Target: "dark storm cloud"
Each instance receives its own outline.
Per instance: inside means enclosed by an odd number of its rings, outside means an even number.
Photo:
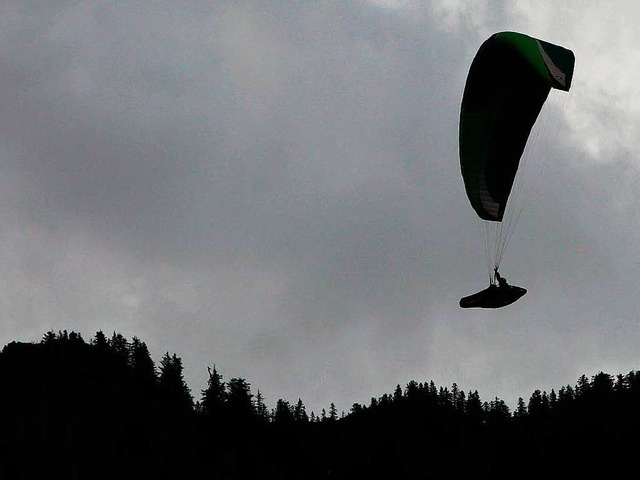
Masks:
[[[305,400],[316,411],[334,401],[345,409],[413,378],[458,384],[512,400],[540,381],[547,384],[586,368],[615,361],[597,348],[615,341],[592,316],[581,333],[570,315],[578,300],[598,293],[598,276],[617,283],[609,267],[616,257],[606,236],[614,236],[580,206],[585,203],[616,232],[629,231],[636,197],[610,196],[619,176],[634,179],[638,172],[624,147],[615,156],[625,161],[598,166],[582,161],[591,152],[569,107],[550,106],[548,128],[538,151],[564,162],[548,162],[507,254],[508,273],[532,291],[510,312],[461,314],[457,299],[484,285],[482,246],[459,174],[457,140],[459,105],[468,66],[480,42],[491,32],[531,22],[505,2],[462,4],[447,2],[397,8],[392,2],[286,4],[250,1],[175,5],[169,2],[58,2],[47,9],[21,3],[0,6],[0,119],[4,272],[12,281],[6,285],[3,316],[10,319],[3,336],[36,338],[47,328],[74,328],[90,335],[98,328],[142,337],[158,357],[168,349],[182,355],[194,394],[204,385],[207,365],[215,362],[223,374],[247,377],[274,404],[277,397]],[[628,310],[609,300],[616,315],[628,321]],[[578,310],[587,317],[594,304],[586,301]],[[628,248],[632,241],[616,238],[613,245]],[[590,116],[605,110],[591,103]],[[564,347],[573,344],[579,363]]]
[[[25,277],[36,286],[35,301],[42,301],[50,283],[75,284],[76,273],[59,249],[75,238],[97,238],[95,278],[114,272],[110,281],[123,285],[112,301],[125,306],[105,308],[105,330],[140,324],[159,340],[150,344],[201,353],[191,361],[203,370],[206,362],[229,356],[229,364],[258,361],[275,370],[292,360],[308,375],[311,367],[340,370],[314,351],[316,342],[333,345],[353,328],[349,323],[368,321],[382,330],[371,338],[371,348],[379,349],[390,337],[401,343],[401,325],[413,327],[420,322],[397,314],[398,307],[410,311],[427,301],[416,296],[408,302],[403,295],[422,284],[436,251],[426,238],[445,227],[427,219],[440,213],[454,183],[438,174],[456,171],[455,162],[442,163],[455,145],[458,92],[443,96],[448,82],[462,80],[465,70],[454,61],[463,44],[423,25],[403,23],[401,18],[362,3],[351,7],[313,6],[283,9],[248,3],[226,5],[206,11],[112,4],[66,3],[51,11],[4,7],[13,24],[3,35],[14,48],[4,56],[0,85],[3,90],[1,128],[5,146],[3,168],[20,182],[6,187],[18,197],[15,214],[60,230],[50,242],[55,281],[40,274],[41,266]],[[58,308],[57,320],[82,326],[80,316],[101,290],[87,287],[85,298],[72,297],[70,286],[49,296],[49,302],[71,309],[70,319]],[[336,359],[345,354],[350,342],[342,339]],[[231,373],[251,376],[252,369],[238,367]],[[186,332],[184,339],[173,339],[176,329]],[[448,138],[438,133],[448,124]],[[310,348],[310,360],[299,357]],[[439,160],[429,166],[424,156]],[[385,320],[397,316],[393,327]]]

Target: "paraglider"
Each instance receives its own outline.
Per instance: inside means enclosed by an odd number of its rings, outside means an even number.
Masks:
[[[531,131],[551,89],[569,91],[571,84],[575,59],[572,52],[562,47],[515,32],[501,32],[493,35],[482,44],[470,67],[462,100],[459,131],[459,150],[461,171],[467,195],[473,209],[483,223],[489,272],[489,288],[460,300],[460,307],[498,308],[513,303],[526,293],[526,289],[509,285],[497,272],[508,240],[513,230],[513,224],[504,225],[505,213],[521,158]]]

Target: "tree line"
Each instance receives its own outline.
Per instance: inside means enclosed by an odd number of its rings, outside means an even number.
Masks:
[[[628,463],[611,459],[631,459],[637,447],[640,422],[640,373],[582,375],[575,384],[548,391],[535,390],[526,401],[520,397],[513,411],[499,398],[484,402],[477,391],[464,391],[455,382],[449,387],[415,381],[339,413],[333,402],[325,411],[308,413],[301,399],[291,403],[279,398],[270,409],[259,389],[254,394],[246,378],[224,378],[214,365],[208,367],[208,383],[195,397],[185,381],[181,357],[166,352],[156,365],[145,343],[136,337],[129,340],[114,331],[109,337],[99,330],[88,342],[78,332],[48,331],[38,343],[11,342],[0,352],[0,478],[40,478],[57,474],[61,478],[231,478],[511,478],[517,470],[522,475],[555,477],[594,473],[601,469],[609,474]]]

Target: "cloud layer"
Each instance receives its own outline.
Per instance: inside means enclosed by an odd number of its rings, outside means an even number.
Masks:
[[[415,378],[479,390],[483,397],[499,396],[512,404],[536,388],[553,389],[604,368],[614,373],[636,368],[638,262],[636,129],[638,56],[633,2],[620,2],[617,9],[575,2],[440,2],[379,1],[281,7],[275,2],[220,2],[211,7],[190,1],[178,10],[172,3],[59,2],[48,8],[6,1],[0,9],[0,194],[3,340],[35,340],[48,329],[76,329],[90,336],[99,328],[145,339],[157,359],[166,349],[183,357],[188,381],[196,396],[205,385],[206,366],[215,363],[224,375],[245,377],[273,403],[280,397],[295,401],[299,396],[316,412],[333,401],[343,410]],[[571,93],[552,92],[533,157],[542,165],[531,176],[532,194],[504,260],[504,274],[531,291],[518,304],[499,312],[466,312],[457,307],[459,297],[483,288],[486,276],[479,230],[464,193],[457,158],[459,104],[468,67],[481,41],[500,29],[521,31],[573,49],[578,60]]]

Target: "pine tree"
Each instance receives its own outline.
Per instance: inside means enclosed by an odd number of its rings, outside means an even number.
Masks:
[[[518,418],[522,418],[526,417],[527,413],[527,408],[523,398],[519,396],[516,409],[514,413],[514,417]]]
[[[42,344],[49,345],[54,343],[56,339],[56,335],[54,331],[50,330],[46,332],[41,341]]]
[[[262,394],[258,388],[256,395],[255,408],[257,418],[260,420],[266,422],[269,420],[269,414],[266,406],[264,402],[264,398]]]
[[[557,405],[558,398],[556,393],[554,389],[552,389],[550,394],[549,395],[549,406],[550,410],[553,410]]]
[[[407,399],[417,399],[419,396],[420,392],[420,388],[418,384],[418,383],[413,380],[412,380],[406,385],[405,395]]]
[[[69,334],[69,342],[75,344],[79,345],[83,345],[85,344],[84,339],[83,339],[81,334],[77,332],[73,331],[72,330]]]
[[[331,421],[336,421],[338,418],[337,410],[334,403],[331,403],[330,406],[329,414],[329,418],[327,418]]]
[[[438,400],[440,405],[448,407],[452,406],[452,396],[448,389],[445,387],[440,387],[438,396]]]
[[[532,394],[529,400],[528,407],[529,416],[538,418],[546,413],[546,407],[545,402],[546,394],[545,392],[544,397],[542,393],[538,388]]]
[[[573,387],[567,385],[566,387],[562,387],[559,391],[558,398],[558,405],[566,405],[574,400],[575,395]]]
[[[600,372],[594,376],[591,383],[592,391],[596,394],[601,396],[605,396],[610,394],[613,390],[614,385],[612,377],[610,375],[603,372]]]
[[[403,398],[403,394],[402,389],[398,383],[394,392],[393,397],[394,402],[398,402]]]
[[[478,422],[482,421],[484,417],[484,411],[482,403],[479,394],[477,390],[473,392],[469,392],[466,402],[465,407],[465,411],[468,417],[472,420]]]
[[[224,410],[227,395],[226,386],[222,379],[222,376],[217,371],[214,364],[213,369],[207,368],[209,375],[206,389],[201,392],[202,396],[201,403],[203,413],[210,417],[216,417],[222,414]]]
[[[299,397],[297,404],[294,408],[294,420],[298,423],[306,423],[309,421],[304,404],[303,403]]]
[[[488,422],[495,424],[503,424],[510,420],[511,416],[509,407],[507,406],[505,402],[497,397],[489,403],[488,413],[487,418]]]
[[[640,387],[640,372],[634,371],[630,371],[625,377],[625,383],[627,391],[637,391]]]
[[[279,399],[276,404],[275,410],[273,415],[274,423],[281,425],[286,425],[292,423],[294,420],[294,415],[291,407],[289,403],[285,400]]]
[[[158,383],[159,389],[164,399],[169,403],[184,409],[193,409],[193,398],[183,376],[183,370],[182,361],[176,354],[170,355],[167,351],[162,358],[160,364],[160,373]]]
[[[109,342],[109,348],[110,350],[121,365],[125,365],[128,364],[129,358],[129,346],[128,342],[125,337],[121,334],[114,331],[111,338]]]
[[[549,396],[545,390],[542,395],[542,409],[545,413],[549,411],[550,409],[550,400]]]
[[[583,374],[578,380],[576,387],[576,397],[582,397],[586,395],[589,391],[590,389],[590,382],[588,378]]]
[[[227,406],[227,411],[233,421],[242,422],[248,421],[254,416],[255,412],[252,398],[253,396],[250,391],[250,385],[244,378],[231,378],[228,383]]]
[[[130,345],[129,361],[136,381],[144,391],[149,392],[156,386],[157,376],[155,365],[151,357],[148,349],[145,343],[141,341],[136,337],[134,336]]]
[[[457,384],[455,382],[452,384],[451,395],[451,399],[454,409],[459,409],[460,405],[460,391]]]
[[[436,399],[438,396],[438,390],[433,380],[431,380],[428,387],[427,392],[429,396],[433,399]]]
[[[466,401],[466,396],[464,392],[461,389],[458,395],[458,399],[456,403],[456,409],[459,411],[463,412],[465,411]]]
[[[95,347],[100,351],[104,351],[108,350],[109,346],[108,340],[107,339],[104,333],[100,330],[98,331],[97,331],[94,337],[91,342],[91,345]]]

